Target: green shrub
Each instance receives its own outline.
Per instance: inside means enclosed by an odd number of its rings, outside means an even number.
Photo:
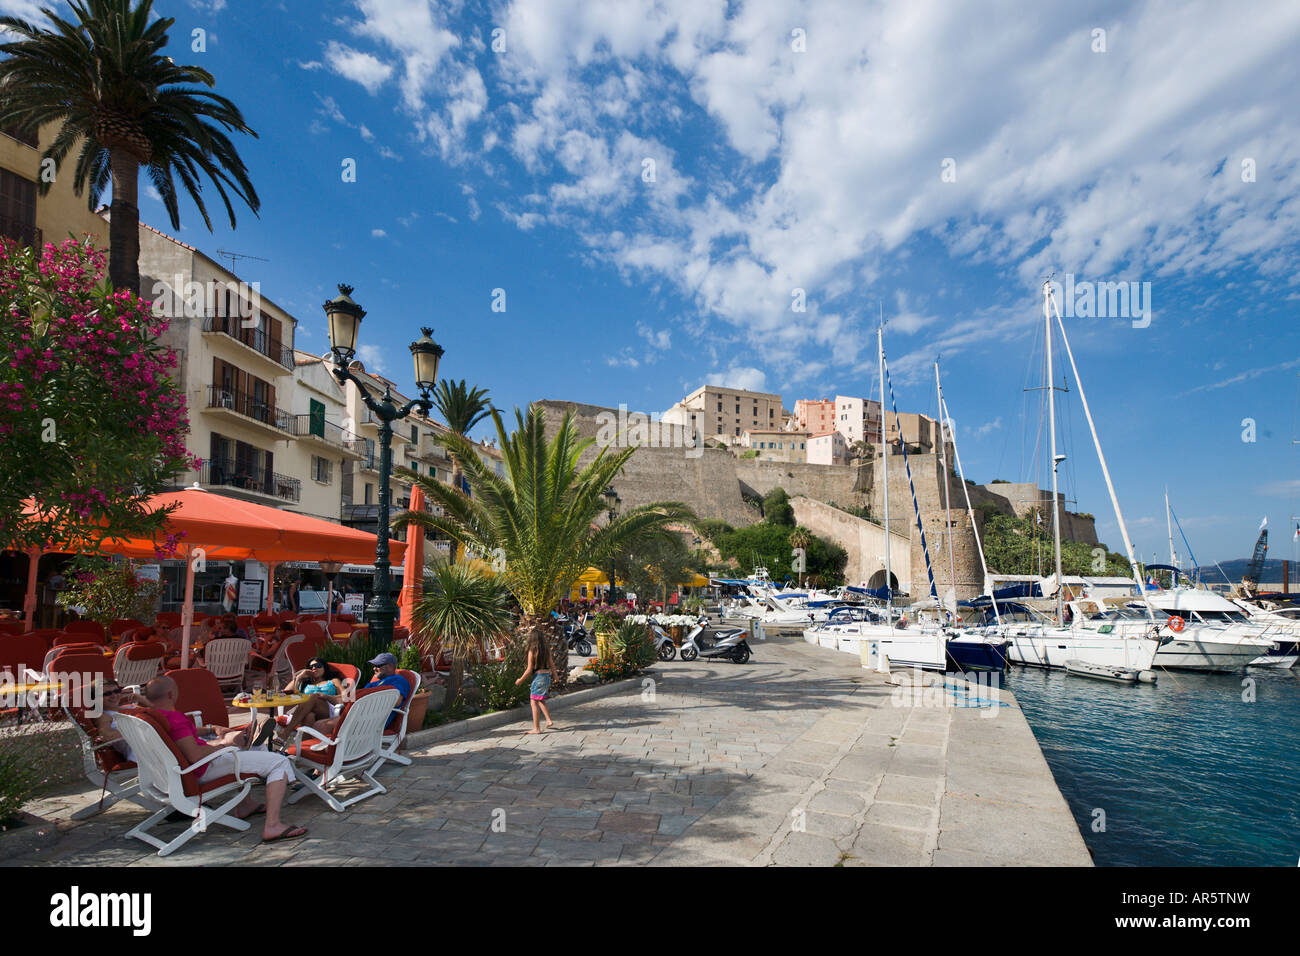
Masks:
[[[628,672],[634,672],[652,664],[657,657],[653,641],[646,626],[624,620],[611,639],[612,650],[628,667]]]
[[[343,644],[329,642],[317,652],[322,659],[329,662],[347,664],[357,667],[359,671],[359,688],[369,683],[374,673],[374,667],[368,662],[377,655],[368,641],[359,640]],[[394,642],[384,649],[398,660],[398,669],[408,669],[420,674],[422,668],[419,650],[415,647],[403,648],[398,642]]]
[[[526,652],[522,641],[515,641],[508,646],[503,660],[470,665],[467,670],[483,694],[483,710],[488,711],[510,709],[521,705],[528,699],[530,682],[515,683],[525,672],[527,660]]]
[[[38,724],[0,729],[0,830],[14,825],[26,804],[51,782],[50,768],[57,766],[57,734],[49,733],[47,726]]]

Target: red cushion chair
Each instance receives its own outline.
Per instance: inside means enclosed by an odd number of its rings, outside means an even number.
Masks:
[[[181,614],[178,612],[161,612],[156,615],[155,626],[162,627],[173,628],[181,625]]]
[[[61,636],[64,632],[60,629],[36,629],[27,633],[31,635],[35,635],[40,637],[45,641],[47,649],[52,646],[52,643],[55,638]]]
[[[77,649],[71,649],[54,657],[46,668],[47,675],[57,675],[68,682],[74,687],[79,686],[84,681],[91,681],[112,677],[112,660],[99,651],[89,651]]]
[[[110,626],[110,636],[115,637],[130,629],[147,627],[144,622],[134,619],[115,619]]]
[[[63,629],[66,634],[90,634],[102,644],[107,640],[103,626],[95,621],[80,620],[68,622]]]
[[[303,640],[295,641],[288,644],[286,655],[294,672],[304,669],[311,658],[317,656],[318,648],[305,636]]]
[[[22,669],[27,668],[38,671],[43,670],[42,664],[49,649],[44,639],[32,633],[0,636],[0,671],[7,671],[20,680],[23,676]]]
[[[0,636],[5,635],[12,635],[24,633],[25,629],[25,623],[20,620],[0,620]]]
[[[229,717],[226,704],[216,677],[204,668],[188,668],[167,671],[166,676],[174,680],[177,686],[177,709],[184,713],[200,712],[201,723],[208,726],[229,726]]]
[[[93,643],[103,646],[104,642],[102,634],[98,635],[88,632],[71,632],[65,631],[52,641],[51,647],[57,647],[71,645],[83,645]]]

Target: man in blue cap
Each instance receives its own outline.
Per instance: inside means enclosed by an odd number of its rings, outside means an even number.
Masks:
[[[411,693],[411,685],[407,678],[397,672],[397,660],[393,654],[384,651],[368,662],[376,669],[371,682],[365,685],[365,689],[384,687],[391,687],[398,690],[400,695],[399,707],[403,706]],[[399,710],[395,709],[386,729],[392,729],[400,717]]]

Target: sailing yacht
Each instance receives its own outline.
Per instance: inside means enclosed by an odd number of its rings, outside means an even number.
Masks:
[[[1153,666],[1161,641],[1161,625],[1150,606],[1146,605],[1147,622],[1134,629],[1072,613],[1067,623],[1061,562],[1060,513],[1057,474],[1058,466],[1066,457],[1058,454],[1055,414],[1055,387],[1053,383],[1053,338],[1052,315],[1054,311],[1119,527],[1138,594],[1146,601],[1146,591],[1134,557],[1132,546],[1061,316],[1049,282],[1044,282],[1044,313],[1046,349],[1045,387],[1047,391],[1052,463],[1052,505],[1054,542],[1056,615],[1053,620],[1036,611],[1021,620],[1004,621],[997,629],[1012,641],[1007,652],[1013,662],[1029,666],[1062,667],[1071,660],[1107,667],[1147,670]],[[1027,612],[1028,605],[1019,605]]]

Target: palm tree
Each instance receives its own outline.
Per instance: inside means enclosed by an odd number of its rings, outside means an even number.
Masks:
[[[188,84],[213,87],[213,75],[196,66],[179,66],[162,53],[173,18],[160,18],[150,24],[153,0],[142,0],[132,9],[132,0],[69,0],[77,22],[67,22],[47,9],[41,11],[54,27],[48,31],[15,17],[0,18],[10,41],[0,45],[0,124],[34,132],[50,121],[62,124],[42,159],[53,159],[55,174],[71,150],[80,142],[74,174],[74,190],[78,196],[88,189],[88,204],[93,211],[111,180],[110,279],[115,289],[139,292],[138,179],[142,165],[161,197],[174,229],[179,229],[177,178],[211,231],[212,224],[202,197],[201,175],[210,180],[224,203],[232,229],[237,224],[228,188],[256,213],[261,203],[227,131],[252,134],[237,107],[225,97]],[[46,195],[51,184],[42,176],[39,192]]]
[[[508,435],[497,410],[491,411],[505,463],[506,476],[498,476],[479,459],[468,439],[456,434],[440,434],[434,439],[460,459],[474,492],[474,497],[403,468],[399,475],[420,485],[430,500],[441,506],[442,516],[407,511],[393,522],[398,528],[413,523],[451,537],[494,564],[523,612],[516,637],[528,639],[540,629],[549,635],[553,661],[553,683],[562,687],[567,678],[567,645],[549,615],[585,568],[607,566],[612,555],[640,541],[672,534],[667,525],[695,523],[695,516],[684,504],[669,502],[634,507],[601,524],[608,507],[602,494],[637,449],[633,446],[614,453],[603,447],[586,466],[579,468],[578,459],[594,440],[580,438],[572,414],[566,415],[552,439],[547,440],[542,412],[534,406],[526,416],[516,409],[517,431]]]
[[[812,534],[805,528],[801,527],[797,527],[790,533],[790,544],[792,548],[802,548],[806,552],[812,541]]]
[[[458,382],[442,379],[433,391],[433,402],[451,432],[466,439],[470,431],[489,414],[490,404],[487,400],[488,390],[476,387],[469,389],[464,379]],[[459,491],[462,485],[463,469],[460,459],[453,453],[451,486]],[[450,558],[454,561],[457,555],[457,541],[453,538],[451,542]]]
[[[485,640],[508,632],[513,622],[509,607],[510,596],[497,574],[477,563],[439,561],[428,566],[424,595],[414,608],[412,636],[423,655],[433,655],[438,649],[450,655],[452,666],[443,708],[450,708],[460,694],[464,663],[482,650]]]

